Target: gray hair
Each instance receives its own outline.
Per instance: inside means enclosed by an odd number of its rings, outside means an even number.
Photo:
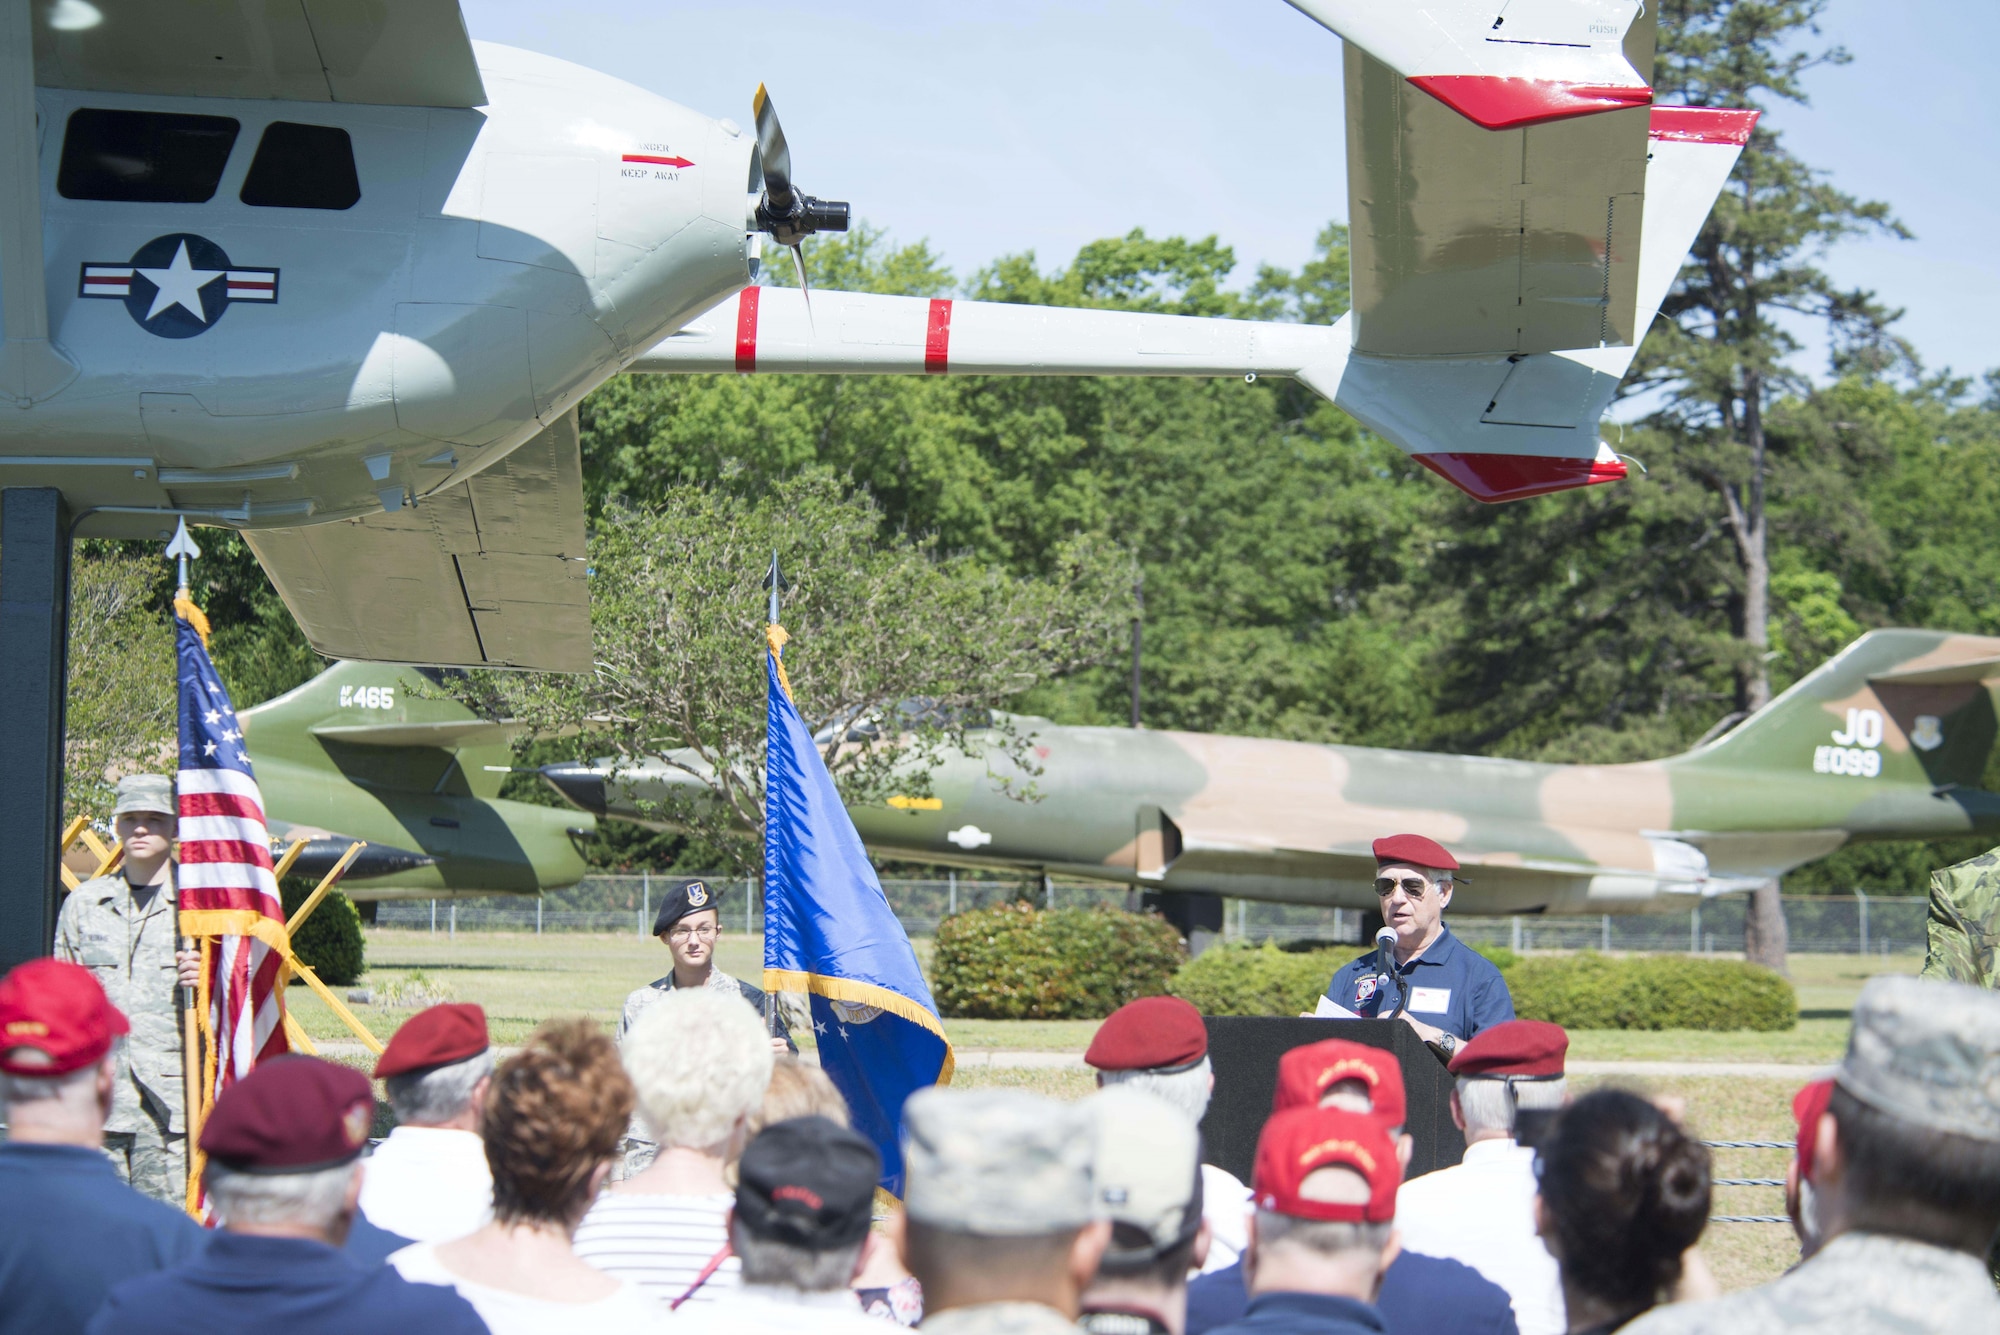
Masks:
[[[1100,1085],[1105,1088],[1123,1086],[1153,1095],[1183,1114],[1192,1123],[1198,1125],[1205,1114],[1211,1097],[1212,1067],[1205,1054],[1197,1065],[1189,1069],[1169,1074],[1148,1070],[1103,1071],[1099,1075]]]
[[[0,1103],[11,1105],[53,1100],[60,1100],[68,1110],[86,1105],[95,1108],[95,1078],[101,1062],[94,1062],[82,1068],[58,1075],[46,1076],[26,1076],[0,1073]]]
[[[822,1251],[760,1237],[747,1228],[740,1219],[732,1219],[729,1231],[731,1247],[741,1264],[741,1277],[744,1283],[787,1286],[807,1292],[837,1292],[846,1289],[855,1274],[864,1242]]]
[[[461,1061],[391,1076],[385,1082],[387,1097],[399,1123],[411,1125],[436,1125],[457,1117],[469,1107],[477,1083],[493,1074],[494,1054],[490,1048]]]
[[[1377,1223],[1309,1220],[1259,1209],[1256,1213],[1257,1242],[1260,1249],[1286,1243],[1330,1258],[1352,1251],[1365,1251],[1379,1255],[1386,1247],[1394,1227],[1392,1222]]]
[[[343,1211],[349,1186],[360,1169],[358,1160],[319,1170],[298,1173],[264,1174],[238,1172],[209,1161],[203,1178],[216,1211],[225,1224],[258,1226],[291,1225],[322,1231],[330,1230]]]
[[[704,987],[673,990],[648,1007],[621,1041],[621,1056],[635,1087],[640,1118],[659,1144],[706,1150],[726,1143],[739,1123],[760,1106],[770,1082],[774,1058],[762,1020],[737,991]]]
[[[1455,1084],[1467,1135],[1498,1132],[1513,1135],[1516,1110],[1556,1110],[1562,1107],[1566,1098],[1566,1078],[1510,1081],[1491,1077],[1460,1077]]]

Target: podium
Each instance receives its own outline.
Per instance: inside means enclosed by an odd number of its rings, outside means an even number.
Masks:
[[[1201,1127],[1208,1161],[1250,1183],[1259,1133],[1270,1114],[1280,1058],[1290,1049],[1334,1037],[1392,1051],[1403,1073],[1408,1107],[1406,1129],[1415,1143],[1406,1178],[1460,1163],[1466,1145],[1452,1119],[1449,1102],[1455,1080],[1445,1066],[1406,1023],[1388,1020],[1205,1016],[1215,1088]]]

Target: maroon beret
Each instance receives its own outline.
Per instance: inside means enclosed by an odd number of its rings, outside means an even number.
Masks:
[[[51,1077],[67,1074],[101,1061],[117,1037],[129,1033],[129,1021],[110,1001],[90,970],[72,963],[42,958],[24,962],[0,980],[0,1071],[22,1077]],[[46,1060],[38,1064],[6,1060],[8,1051],[25,1048],[40,1052]]]
[[[1440,844],[1424,836],[1413,834],[1398,834],[1379,838],[1373,842],[1372,849],[1378,865],[1400,864],[1433,869],[1456,871],[1461,866],[1456,858]]]
[[[490,1044],[487,1022],[482,1007],[471,1003],[447,1003],[431,1007],[411,1017],[397,1030],[375,1064],[374,1077],[384,1079],[423,1069],[465,1060],[487,1050]]]
[[[357,1070],[304,1055],[283,1055],[264,1061],[219,1096],[200,1133],[200,1148],[215,1162],[233,1171],[264,1174],[298,1173],[330,1168],[357,1158],[365,1148],[375,1109],[369,1080]]]
[[[1449,1070],[1456,1076],[1499,1078],[1552,1078],[1564,1075],[1564,1059],[1569,1039],[1562,1026],[1542,1021],[1516,1019],[1497,1024],[1479,1033],[1460,1048],[1449,1063]]]
[[[1172,1073],[1193,1068],[1207,1055],[1207,1031],[1199,1011],[1185,1000],[1168,996],[1140,998],[1119,1008],[1100,1025],[1083,1058],[1089,1066],[1101,1071],[1145,1070]]]

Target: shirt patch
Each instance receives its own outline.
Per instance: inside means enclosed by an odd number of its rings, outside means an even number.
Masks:
[[[1414,987],[1411,991],[1407,1009],[1412,1012],[1437,1014],[1446,1012],[1450,1009],[1451,989],[1431,987]]]
[[[1357,981],[1356,988],[1356,1002],[1365,1002],[1371,999],[1378,989],[1380,980],[1378,976],[1364,976]]]

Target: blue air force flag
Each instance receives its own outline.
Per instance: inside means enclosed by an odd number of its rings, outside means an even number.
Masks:
[[[765,989],[808,993],[821,1065],[850,1105],[856,1130],[873,1140],[882,1156],[884,1189],[900,1197],[904,1188],[900,1139],[903,1104],[918,1089],[950,1080],[954,1060],[913,948],[887,900],[817,747],[792,702],[780,657],[786,632],[774,625],[769,630],[765,869]]]

